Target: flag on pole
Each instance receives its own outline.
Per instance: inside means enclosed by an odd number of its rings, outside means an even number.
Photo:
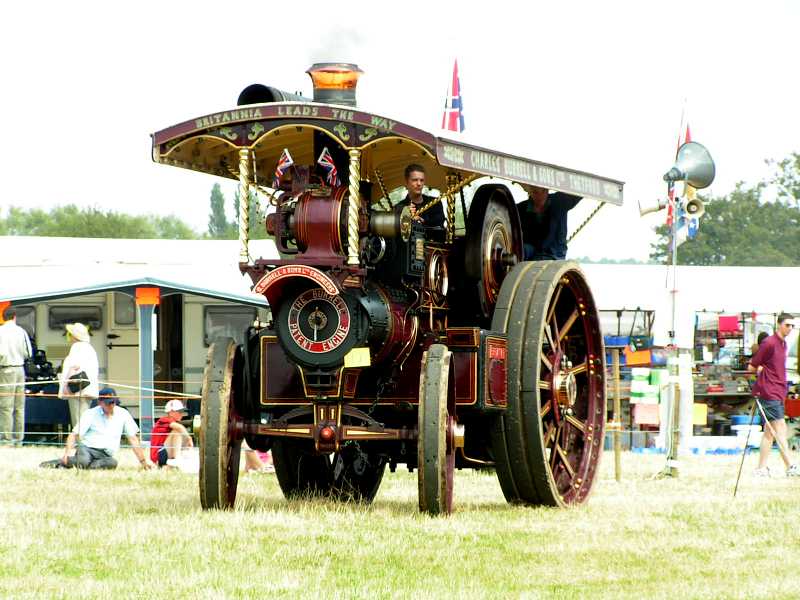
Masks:
[[[687,235],[689,239],[694,239],[697,233],[699,226],[699,219],[695,217],[689,217],[687,220]]]
[[[464,120],[457,61],[457,59],[454,63],[452,79],[447,94],[444,109],[441,128],[448,131],[461,132],[464,130]]]
[[[328,184],[334,187],[339,185],[338,173],[332,156],[327,147],[324,147],[317,161],[317,162],[326,172],[326,180]]]
[[[284,173],[294,162],[287,148],[284,148],[276,166],[273,183],[273,187],[276,188],[279,186],[280,180]]]

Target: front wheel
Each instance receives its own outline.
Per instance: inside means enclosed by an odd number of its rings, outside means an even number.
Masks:
[[[201,427],[199,441],[200,470],[199,475],[200,498],[203,509],[229,509],[234,506],[237,490],[242,437],[237,431],[238,417],[234,401],[240,387],[242,363],[241,353],[232,339],[223,338],[215,341],[209,349],[203,380],[201,407]]]
[[[418,425],[418,478],[420,511],[435,515],[452,513],[453,497],[453,485],[456,445],[456,427],[454,406],[448,384],[450,369],[451,353],[445,345],[433,344],[423,355],[419,394]]]

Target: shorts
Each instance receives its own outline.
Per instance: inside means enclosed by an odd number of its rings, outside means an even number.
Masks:
[[[781,400],[770,400],[758,399],[761,405],[768,421],[778,421],[784,419],[784,402]]]
[[[160,468],[166,465],[168,459],[168,455],[166,447],[161,447],[158,452],[157,457],[157,463]]]

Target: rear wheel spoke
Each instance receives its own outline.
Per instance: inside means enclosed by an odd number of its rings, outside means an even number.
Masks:
[[[583,434],[585,434],[585,423],[581,421],[573,415],[567,415],[566,420],[571,426],[578,430]]]
[[[554,440],[556,432],[556,425],[553,423],[549,423],[546,433],[544,437],[544,443],[545,447],[549,447],[552,441]]]
[[[576,321],[579,316],[579,312],[576,308],[568,318],[563,327],[558,333],[558,340],[559,342],[564,338]]]
[[[567,455],[561,447],[560,445],[556,444],[555,447],[555,451],[552,455],[560,457],[561,462],[571,478],[574,478],[575,472],[571,464],[570,463]]]
[[[545,326],[544,330],[548,343],[554,352],[558,347],[554,340],[554,339],[550,330],[550,326],[549,321]],[[556,330],[557,332],[557,327]]]
[[[576,375],[587,372],[588,367],[587,363],[585,360],[584,362],[575,366],[571,369],[569,371],[571,374]]]
[[[540,412],[540,416],[543,420],[546,415],[550,413],[552,406],[552,402],[551,400],[547,400],[541,407]]]
[[[561,292],[564,288],[563,286],[559,285],[550,304],[550,307],[546,318],[546,322],[550,322],[552,319],[560,297]]]

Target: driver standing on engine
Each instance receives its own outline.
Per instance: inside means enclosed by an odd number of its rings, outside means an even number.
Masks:
[[[431,201],[438,199],[423,194],[426,178],[426,172],[422,165],[412,163],[407,166],[404,173],[407,196],[397,205],[396,210],[402,210],[405,206],[409,206],[412,218],[422,223],[426,229],[426,238],[431,241],[444,242],[445,238],[445,216],[441,202],[437,201],[422,214],[418,214],[421,209]]]

